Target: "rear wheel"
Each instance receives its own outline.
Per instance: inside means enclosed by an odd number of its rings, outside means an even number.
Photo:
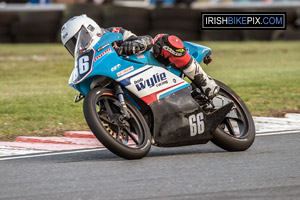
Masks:
[[[223,83],[219,81],[215,80],[218,85],[220,86],[220,90],[219,94],[231,100],[235,104],[231,112],[231,115],[228,115],[213,133],[213,137],[212,142],[218,146],[228,151],[242,151],[247,149],[253,144],[255,137],[255,127],[253,119],[247,107],[240,97],[230,88]]]
[[[150,141],[151,135],[148,126],[140,112],[128,101],[125,101],[131,118],[123,119],[120,108],[120,102],[114,95],[113,90],[96,88],[89,92],[85,98],[83,106],[84,114],[89,127],[100,142],[113,153],[121,157],[128,159],[138,159],[143,157],[149,152],[151,145]]]

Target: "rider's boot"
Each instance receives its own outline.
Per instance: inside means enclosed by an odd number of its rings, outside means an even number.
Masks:
[[[220,88],[219,87],[211,77],[206,74],[198,62],[193,58],[192,57],[190,61],[183,71],[185,75],[187,75],[193,82],[196,86],[196,87],[201,88],[206,96],[210,99],[211,99],[216,96],[219,91]]]

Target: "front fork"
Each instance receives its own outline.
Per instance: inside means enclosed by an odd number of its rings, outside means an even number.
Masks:
[[[128,119],[130,118],[130,114],[128,110],[127,106],[125,102],[124,95],[124,93],[121,87],[118,83],[115,83],[115,88],[116,94],[120,102],[120,107],[122,115],[123,120],[124,119]]]

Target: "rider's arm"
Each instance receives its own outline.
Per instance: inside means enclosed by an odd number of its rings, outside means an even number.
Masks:
[[[154,42],[153,41],[152,37],[148,35],[142,36],[137,36],[133,33],[132,32],[127,30],[120,27],[113,27],[107,29],[108,31],[116,33],[121,33],[123,36],[123,41],[120,45],[120,49],[119,47],[118,52],[120,54],[126,55],[139,54],[149,50],[152,48]]]

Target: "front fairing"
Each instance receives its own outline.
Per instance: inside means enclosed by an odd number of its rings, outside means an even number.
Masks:
[[[79,52],[79,53],[75,60],[75,67],[70,77],[69,81],[69,85],[84,95],[86,95],[90,90],[90,85],[94,78],[100,76],[104,76],[108,77],[112,79],[116,79],[133,70],[141,67],[145,64],[137,63],[133,63],[129,60],[125,59],[117,54],[112,45],[112,43],[117,41],[122,40],[122,34],[116,33],[106,32],[102,37],[91,50]]]
[[[116,33],[106,32],[102,37],[91,50],[85,51],[79,51],[77,56],[75,60],[75,66],[69,80],[69,85],[84,95],[85,95],[91,90],[90,85],[95,77],[104,76],[108,77],[114,80],[119,79],[123,76],[129,73],[145,66],[146,65],[159,66],[163,67],[163,65],[156,60],[152,53],[148,51],[143,54],[139,55],[134,55],[126,57],[119,56],[114,49],[112,45],[113,42],[122,40],[122,34]],[[187,49],[192,56],[200,62],[202,61],[205,56],[211,54],[211,50],[207,47],[188,42],[184,42]],[[180,70],[170,67],[166,67],[169,71],[178,76],[180,76],[181,72]]]

